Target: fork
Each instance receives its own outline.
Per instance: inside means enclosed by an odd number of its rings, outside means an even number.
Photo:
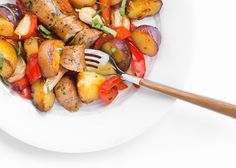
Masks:
[[[183,91],[183,90],[178,89],[159,83],[145,79],[139,78],[132,75],[127,74],[120,69],[113,58],[107,54],[101,51],[92,49],[86,49],[85,52],[85,58],[86,64],[89,68],[93,68],[97,69],[98,67],[103,66],[110,62],[112,64],[113,68],[117,74],[121,75],[122,79],[127,81],[140,86],[148,88],[153,90],[158,91],[166,95],[177,98],[184,101],[212,110],[231,117],[236,118],[236,105],[235,105],[225,102],[207,97]]]

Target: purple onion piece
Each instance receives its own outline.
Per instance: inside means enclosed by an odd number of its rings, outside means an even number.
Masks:
[[[0,5],[0,16],[3,17],[12,23],[13,23],[14,27],[16,27],[22,18],[23,16],[19,8],[14,4],[8,4],[10,3],[6,4]]]

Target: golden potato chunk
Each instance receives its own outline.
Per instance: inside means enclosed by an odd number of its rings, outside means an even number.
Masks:
[[[30,38],[25,40],[24,45],[24,49],[26,53],[27,59],[27,61],[29,61],[31,56],[34,54],[38,54],[39,48],[40,43],[41,39],[37,37],[30,37]]]
[[[156,14],[161,10],[162,4],[163,4],[161,0],[132,0],[128,3],[127,10],[127,16],[132,19],[141,19],[147,16],[152,16]]]
[[[45,112],[49,111],[53,106],[55,100],[55,96],[53,92],[54,91],[48,91],[47,95],[44,90],[44,88],[45,80],[41,79],[37,81],[32,85],[32,91],[33,103],[40,111]]]
[[[78,74],[77,83],[78,92],[80,97],[83,102],[88,104],[94,101],[99,99],[99,90],[101,85],[105,82],[106,78],[102,75],[100,75],[94,72],[82,72]]]
[[[38,58],[38,62],[42,72],[43,76],[48,78],[49,77],[53,77],[57,75],[59,71],[60,65],[60,58],[61,50],[64,46],[64,44],[62,41],[58,40],[46,40],[40,45],[39,49]]]
[[[12,36],[14,32],[14,25],[10,22],[9,21],[2,18],[0,18],[0,36]]]
[[[25,76],[26,68],[26,64],[24,60],[21,56],[18,56],[18,59],[16,68],[14,72],[11,76],[12,77],[10,77],[6,80],[11,83],[15,82],[21,79]]]
[[[8,42],[0,39],[0,54],[1,64],[0,74],[2,77],[7,79],[8,78],[13,74],[16,68],[17,62],[17,55],[14,47]]]

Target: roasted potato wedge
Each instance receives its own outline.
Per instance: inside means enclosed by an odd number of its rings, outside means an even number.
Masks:
[[[61,56],[60,64],[65,68],[72,71],[80,72],[84,71],[85,67],[86,67],[85,60],[85,54],[84,56],[85,49],[85,45],[75,45],[73,46],[68,46],[64,47],[62,51]]]
[[[79,95],[82,101],[83,102],[87,104],[88,104],[94,101],[99,99],[99,92],[100,86],[101,86],[104,81],[105,83],[106,78],[102,75],[100,75],[94,72],[82,72],[78,74],[77,83],[77,87]]]
[[[161,9],[162,5],[163,5],[162,0],[130,0],[128,4],[126,9],[127,11],[127,16],[131,19],[141,19],[147,16],[152,16],[158,13]]]
[[[40,44],[41,40],[40,38],[36,37],[30,37],[30,38],[25,40],[24,45],[24,49],[26,53],[27,61],[31,60],[30,59],[30,56],[34,54],[38,54]]]
[[[155,56],[157,53],[159,49],[159,47],[161,40],[161,35],[159,30],[155,27],[148,25],[144,25],[137,27],[132,33],[132,37],[135,43],[140,50],[145,54],[149,56]]]
[[[0,56],[3,62],[3,65],[0,70],[0,76],[1,76],[6,79],[10,77],[14,72],[16,68],[17,62],[17,55],[14,47],[8,42],[0,39]]]
[[[107,42],[102,45],[102,50],[112,56],[115,60],[119,68],[124,71],[127,71],[130,65],[131,58],[131,54],[129,49],[127,45],[124,41],[116,39],[113,39]]]
[[[2,18],[0,18],[0,36],[12,36],[14,32],[14,25],[10,22],[9,21]]]
[[[48,91],[47,95],[44,90],[44,88],[45,80],[41,79],[37,80],[32,86],[32,91],[33,103],[40,111],[45,112],[49,111],[53,106],[55,100],[55,96],[53,92],[54,91]]]
[[[57,75],[59,71],[60,65],[60,58],[61,50],[64,46],[64,44],[62,41],[58,40],[46,40],[40,45],[38,55],[38,60],[41,71],[44,77],[53,77]]]
[[[56,97],[56,98],[61,105],[66,109],[71,112],[75,112],[78,111],[81,106],[81,101],[78,95],[76,87],[74,81],[68,76],[64,76],[59,82],[54,89]]]
[[[13,74],[14,75],[10,75],[12,76],[6,80],[11,83],[12,83],[17,81],[21,79],[25,76],[26,68],[26,64],[24,60],[21,56],[18,56],[17,65],[15,70]]]

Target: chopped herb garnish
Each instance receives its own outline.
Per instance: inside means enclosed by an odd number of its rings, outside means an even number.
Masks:
[[[39,31],[47,35],[51,35],[52,33],[46,28],[42,25],[39,25],[38,28]]]
[[[1,52],[0,54],[0,70],[2,70],[4,61],[4,56]]]
[[[100,24],[98,20],[99,19],[94,19],[92,22],[92,27],[96,28],[100,30],[102,29],[103,25]]]
[[[115,37],[116,37],[117,33],[116,31],[106,26],[100,24],[98,20],[99,19],[94,19],[92,22],[92,27],[103,31],[108,34],[110,34]]]
[[[111,49],[112,53],[115,53],[117,49],[115,48],[113,48]]]
[[[17,54],[17,56],[21,56],[23,53],[23,46],[22,41],[18,41]],[[31,40],[32,43],[32,39],[30,37],[29,42]]]
[[[52,40],[54,38],[50,35],[42,34],[41,35],[46,39]]]
[[[120,7],[120,12],[121,16],[124,16],[125,14],[126,6],[127,0],[122,0],[121,9]]]
[[[111,50],[112,54],[116,54],[114,53],[118,50],[116,48],[112,48]]]
[[[110,34],[115,37],[116,37],[117,33],[116,31],[106,26],[102,26],[102,29],[105,33]]]
[[[31,36],[28,41],[29,46],[32,42],[33,38]]]
[[[49,30],[42,25],[39,25],[38,28],[39,33],[45,38],[50,40],[53,39],[52,34]]]

